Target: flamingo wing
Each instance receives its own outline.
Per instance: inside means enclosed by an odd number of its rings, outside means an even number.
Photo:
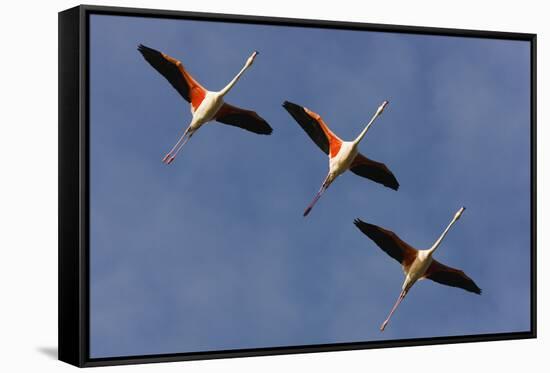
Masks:
[[[350,167],[350,170],[357,175],[367,178],[394,190],[398,190],[399,186],[399,183],[394,175],[385,164],[371,160],[363,155],[359,153],[355,158]]]
[[[323,120],[320,115],[306,108],[290,102],[288,101],[284,101],[283,106],[321,150],[332,157],[337,154],[342,144],[342,140],[332,132]]]
[[[224,103],[216,115],[216,121],[226,124],[234,126],[259,134],[270,135],[273,130],[267,122],[255,112]]]
[[[407,269],[417,256],[417,250],[402,240],[393,232],[372,224],[367,223],[359,219],[355,219],[354,223],[359,229],[379,246],[385,252],[400,263]]]
[[[461,270],[447,266],[435,260],[433,260],[425,274],[424,277],[444,285],[461,288],[467,291],[477,294],[481,294],[482,290],[476,285],[476,283]]]
[[[168,80],[169,83],[179,92],[182,97],[192,105],[195,110],[198,107],[206,95],[206,89],[195,80],[185,69],[180,61],[156,50],[140,44],[138,50],[149,64]]]

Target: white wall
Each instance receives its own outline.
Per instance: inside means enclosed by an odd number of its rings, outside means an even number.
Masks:
[[[57,344],[57,73],[57,11],[79,4],[71,1],[42,2],[10,1],[2,4],[0,28],[0,220],[0,369],[6,372],[29,371],[69,371],[70,367],[53,359]],[[341,0],[324,3],[317,1],[308,6],[297,1],[277,1],[213,0],[198,2],[160,0],[156,1],[98,1],[94,4],[321,19],[538,33],[538,109],[539,271],[539,339],[534,340],[312,354],[135,366],[116,368],[120,371],[174,371],[182,369],[194,372],[235,371],[241,372],[298,370],[335,371],[368,371],[406,369],[417,371],[442,364],[448,372],[476,371],[484,369],[512,372],[549,365],[544,352],[550,347],[545,313],[548,302],[548,273],[542,265],[549,262],[545,249],[550,244],[548,234],[541,225],[548,219],[548,199],[545,194],[549,177],[549,129],[544,126],[549,116],[544,104],[548,102],[549,31],[548,14],[541,1],[479,1],[464,0],[451,2],[416,0],[366,2]]]

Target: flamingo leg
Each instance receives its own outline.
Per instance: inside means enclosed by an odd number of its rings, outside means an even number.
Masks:
[[[380,331],[384,331],[385,328],[393,314],[399,305],[406,295],[407,293],[407,291],[403,290],[400,294],[395,304],[391,310],[387,318],[386,319],[382,324],[380,328]]]
[[[171,164],[174,160],[177,154],[189,139],[190,138],[192,134],[189,133],[189,128],[187,128],[184,133],[178,140],[171,150],[166,154],[162,161],[163,163],[167,164]]]
[[[328,181],[329,177],[328,174],[321,187],[311,202],[307,207],[304,212],[303,216],[305,217],[309,214],[313,207],[320,198],[324,192],[329,188],[330,182]]]

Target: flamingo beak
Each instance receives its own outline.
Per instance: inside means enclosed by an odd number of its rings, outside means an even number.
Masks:
[[[461,207],[455,215],[455,220],[456,220],[460,219],[461,215],[462,215],[466,208],[465,207]]]
[[[381,115],[385,109],[386,107],[389,103],[390,102],[386,100],[382,102],[382,103],[379,107],[377,111],[377,115]]]
[[[259,53],[259,52],[255,50],[248,59],[247,61],[247,65],[249,66],[253,64],[254,60]]]

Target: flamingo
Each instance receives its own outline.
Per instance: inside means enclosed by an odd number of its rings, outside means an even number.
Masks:
[[[425,279],[429,279],[444,285],[461,288],[467,291],[480,295],[482,291],[471,278],[466,275],[462,270],[456,269],[445,265],[432,258],[434,252],[436,251],[454,223],[459,220],[466,207],[461,207],[455,214],[452,220],[440,236],[430,248],[426,250],[419,250],[414,248],[402,240],[393,232],[357,219],[353,222],[357,227],[391,257],[401,263],[405,275],[405,279],[402,286],[402,290],[396,302],[385,321],[381,325],[380,330],[383,332],[391,317],[412,286],[419,280]]]
[[[259,134],[268,135],[272,133],[272,129],[266,121],[255,112],[237,107],[224,102],[224,97],[233,87],[244,73],[253,63],[258,54],[257,50],[253,52],[237,75],[220,91],[208,91],[189,74],[180,61],[156,50],[140,44],[138,50],[149,64],[165,77],[168,81],[190,105],[192,119],[189,125],[174,146],[163,159],[163,163],[168,164],[172,163],[179,152],[185,144],[203,124],[214,120],[218,122],[238,127]]]
[[[371,160],[358,152],[358,146],[361,141],[375,120],[381,115],[389,101],[383,101],[369,122],[359,135],[352,141],[344,141],[334,134],[323,120],[320,115],[306,108],[290,102],[284,101],[283,106],[304,130],[320,149],[328,155],[329,159],[329,171],[319,190],[311,202],[304,211],[303,216],[307,216],[310,212],[315,204],[336,178],[348,169],[355,174],[369,179],[395,190],[399,189],[399,184],[392,172],[382,163]]]

